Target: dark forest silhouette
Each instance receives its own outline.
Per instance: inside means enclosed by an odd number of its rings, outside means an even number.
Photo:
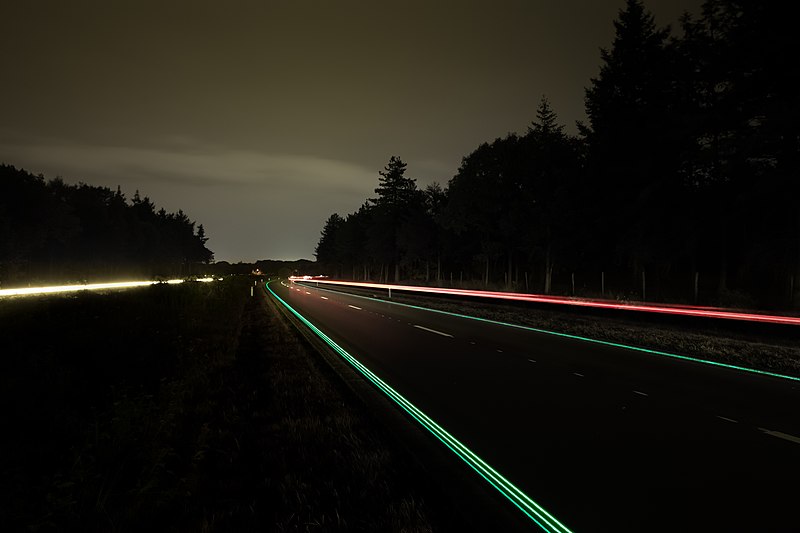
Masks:
[[[0,284],[9,285],[42,281],[59,281],[114,280],[126,276],[163,277],[202,274],[196,265],[210,262],[214,255],[205,245],[207,240],[202,224],[196,226],[182,211],[167,213],[163,208],[158,210],[148,197],[140,198],[138,190],[130,202],[121,191],[83,184],[69,185],[59,178],[47,181],[42,177],[8,165],[0,165],[0,181],[2,188],[0,199]]]
[[[315,255],[328,274],[359,279],[404,280],[503,287],[539,292],[751,306],[792,307],[800,268],[800,211],[796,206],[800,160],[800,64],[797,60],[798,34],[778,3],[731,0],[706,0],[698,17],[682,16],[679,37],[660,27],[639,1],[629,0],[614,23],[617,34],[610,49],[601,51],[602,67],[585,92],[588,123],[579,125],[579,136],[567,135],[546,99],[542,98],[534,121],[523,135],[513,134],[482,144],[465,158],[445,189],[435,184],[422,191],[405,174],[405,162],[393,156],[379,178],[376,198],[367,200],[357,211],[344,217],[334,214],[326,221]]]

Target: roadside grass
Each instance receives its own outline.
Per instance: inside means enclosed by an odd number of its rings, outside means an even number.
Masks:
[[[3,490],[8,493],[0,518],[5,525],[32,530],[72,529],[117,530],[144,510],[180,498],[178,473],[186,459],[186,449],[199,427],[184,427],[203,410],[202,396],[212,373],[233,360],[245,293],[232,287],[237,281],[209,284],[191,283],[174,286],[154,286],[141,289],[6,300],[0,303],[0,336],[3,340],[3,356],[0,360],[0,389],[7,415],[6,452],[2,454]]]
[[[452,502],[435,483],[428,483],[417,459],[391,437],[267,305],[263,297],[250,297],[247,277],[206,284],[190,283],[114,292],[4,300],[0,304],[0,393],[6,417],[3,440],[0,521],[6,530],[51,531],[73,530],[90,531],[375,531],[418,532],[459,528]]]
[[[233,389],[220,404],[217,416],[229,419],[226,429],[211,436],[208,448],[215,451],[204,456],[196,470],[209,477],[201,485],[215,492],[200,500],[216,502],[198,511],[200,530],[332,531],[384,531],[425,532],[434,530],[432,514],[427,502],[442,497],[420,483],[421,472],[404,450],[393,445],[386,434],[324,369],[293,332],[268,307],[262,297],[249,300],[237,356],[238,364],[228,377]]]

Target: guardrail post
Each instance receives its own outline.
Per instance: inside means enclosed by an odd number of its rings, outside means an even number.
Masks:
[[[646,283],[645,272],[643,269],[642,274],[642,301],[646,301]]]

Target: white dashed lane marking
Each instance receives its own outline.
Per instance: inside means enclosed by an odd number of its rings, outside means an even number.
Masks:
[[[786,440],[792,442],[796,444],[800,444],[800,437],[799,437],[778,431],[774,431],[763,428],[757,428],[766,434]]]
[[[413,327],[430,332],[436,334],[443,336],[449,337],[453,338],[453,335],[443,332],[418,325],[414,325]]]
[[[362,308],[356,306],[350,305],[348,305],[348,307],[358,310],[362,310]]]

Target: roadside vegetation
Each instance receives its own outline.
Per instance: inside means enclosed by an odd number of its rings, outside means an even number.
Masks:
[[[626,0],[614,21],[615,39],[600,51],[599,72],[585,83],[586,122],[577,124],[578,135],[571,134],[547,99],[531,99],[526,130],[482,143],[464,156],[456,173],[421,189],[406,171],[406,161],[394,155],[379,173],[375,194],[349,214],[333,213],[324,223],[315,253],[319,264],[315,273],[357,280],[463,282],[529,292],[586,296],[597,294],[628,299],[755,308],[796,309],[800,303],[800,211],[796,207],[797,176],[800,171],[798,63],[786,50],[797,49],[797,35],[778,3],[704,0],[695,16],[686,13],[674,28],[660,26],[641,0]]]
[[[213,253],[206,246],[208,239],[202,224],[197,225],[181,210],[174,214],[156,206],[147,196],[140,197],[138,189],[130,201],[122,191],[81,183],[71,186],[58,177],[49,180],[10,165],[0,164],[0,182],[3,186],[3,193],[0,197],[0,286],[9,287],[83,281],[117,281],[127,278],[181,277],[207,273],[207,263],[213,259]]]
[[[183,531],[429,531],[464,527],[443,490],[426,479],[419,462],[375,421],[337,378],[269,308],[262,293],[250,298],[251,278],[241,277],[220,282],[159,286],[100,294],[87,292],[66,296],[0,300],[0,338],[4,339],[0,386],[6,417],[3,443],[0,521],[7,530],[143,531],[149,529]]]

